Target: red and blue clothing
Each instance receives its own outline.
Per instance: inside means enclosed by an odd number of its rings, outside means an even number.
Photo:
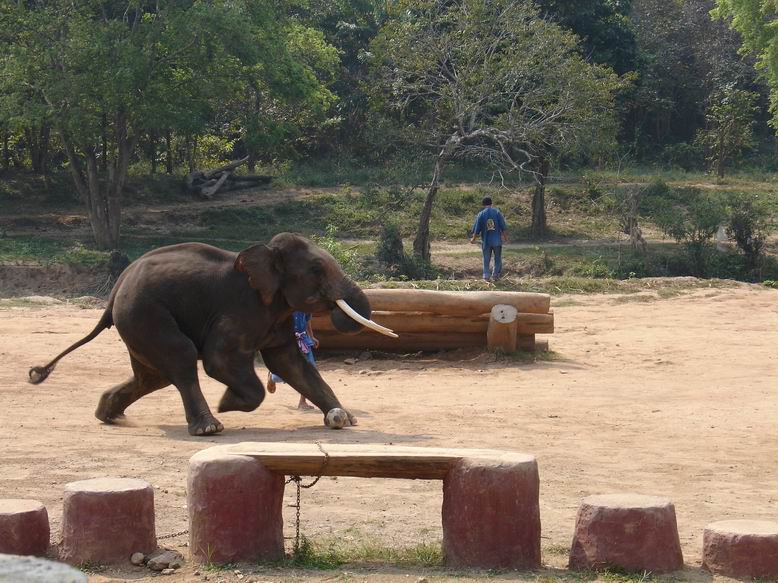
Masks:
[[[308,333],[308,325],[312,317],[310,313],[295,311],[293,314],[293,323],[295,338],[300,350],[306,358],[312,365],[316,365],[315,359],[313,353],[314,341]],[[272,374],[273,381],[277,383],[285,382],[278,375]]]

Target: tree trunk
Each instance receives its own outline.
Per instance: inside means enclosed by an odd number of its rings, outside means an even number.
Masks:
[[[197,147],[198,143],[197,136],[194,136],[187,140],[187,152],[189,172],[191,173],[195,171],[196,165],[197,151]]]
[[[424,261],[430,261],[431,256],[430,241],[430,223],[433,204],[439,189],[440,180],[446,161],[441,154],[436,161],[432,179],[427,194],[422,212],[420,218],[418,230],[415,237],[413,245],[413,250],[415,255]]]
[[[251,175],[255,172],[256,162],[256,155],[252,152],[250,152],[248,156],[247,167],[248,167],[248,171]]]
[[[4,128],[3,133],[2,148],[3,168],[6,172],[10,167],[10,161],[9,138],[9,130],[6,128]]]
[[[46,174],[48,169],[48,150],[50,138],[50,125],[46,122],[42,122],[39,127],[32,127],[25,129],[25,135],[30,153],[31,165],[34,172],[38,174]]]
[[[715,154],[714,171],[717,177],[721,180],[724,176],[725,141],[726,135],[726,131],[720,128],[717,143],[717,150]]]
[[[165,137],[166,145],[166,174],[172,175],[174,170],[173,165],[173,160],[172,141],[171,130],[167,129]]]
[[[107,172],[108,157],[107,148],[107,144],[108,140],[107,135],[107,115],[104,113],[102,117],[102,144],[100,165],[103,173]]]
[[[149,145],[148,152],[151,165],[151,174],[154,175],[157,173],[157,149],[156,136],[152,132],[149,136]]]
[[[430,244],[430,224],[432,209],[439,187],[442,174],[446,164],[453,154],[461,142],[461,137],[457,134],[453,134],[448,139],[438,155],[435,166],[432,179],[429,187],[422,212],[420,217],[418,230],[414,239],[413,248],[414,255],[424,261],[430,261],[431,257]]]
[[[532,217],[531,232],[533,237],[540,238],[545,237],[547,230],[547,224],[545,204],[545,187],[550,168],[550,164],[546,158],[542,158],[539,162],[539,171],[535,176],[536,186],[532,201]]]
[[[117,154],[116,159],[109,165],[105,180],[100,180],[98,148],[93,145],[80,148],[86,161],[85,169],[81,158],[77,153],[75,144],[66,132],[61,132],[63,144],[69,161],[70,171],[77,189],[86,205],[95,242],[99,249],[108,250],[117,249],[119,245],[121,213],[121,196],[126,184],[128,168],[132,152],[137,144],[137,137],[129,137],[127,120],[124,114],[119,112],[114,121],[114,130]]]
[[[630,236],[630,242],[633,252],[644,256],[647,252],[647,244],[642,235],[642,229],[640,228],[638,219],[641,196],[638,191],[632,191],[629,196],[628,205],[629,203],[628,218],[628,233]]]

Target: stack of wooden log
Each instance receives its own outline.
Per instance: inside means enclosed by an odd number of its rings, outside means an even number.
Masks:
[[[550,308],[550,296],[546,294],[511,292],[443,292],[409,289],[367,289],[367,293],[373,310],[372,317],[374,321],[395,331],[400,337],[394,339],[366,329],[352,336],[337,332],[327,315],[315,315],[312,322],[314,333],[321,342],[321,349],[374,350],[392,352],[436,351],[463,348],[486,348],[511,352],[518,348],[529,351],[542,349],[548,345],[536,340],[537,334],[550,334],[554,332],[554,315]]]
[[[235,175],[235,170],[248,162],[250,158],[246,157],[218,168],[202,171],[195,171],[186,176],[186,187],[191,193],[210,200],[217,192],[223,192],[269,185],[272,180],[272,176],[248,174]]]

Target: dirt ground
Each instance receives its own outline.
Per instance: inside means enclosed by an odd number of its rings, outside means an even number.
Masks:
[[[687,570],[674,580],[710,580],[699,569],[703,527],[711,521],[733,518],[778,519],[778,292],[745,285],[732,288],[703,290],[663,299],[653,295],[555,297],[557,332],[550,339],[553,359],[532,363],[469,353],[465,362],[433,356],[418,359],[364,360],[350,367],[334,356],[320,363],[324,376],[360,420],[360,426],[338,432],[324,429],[320,414],[296,411],[297,394],[283,385],[255,412],[222,414],[225,433],[209,439],[188,436],[178,393],[172,387],[144,398],[129,410],[127,426],[102,426],[92,415],[101,391],[127,378],[130,369],[123,345],[113,329],[63,360],[47,382],[37,387],[24,382],[29,365],[41,364],[92,329],[101,311],[67,304],[32,306],[25,302],[1,301],[0,311],[0,497],[31,497],[45,502],[53,522],[53,539],[58,539],[63,487],[69,481],[108,475],[144,478],[155,486],[159,536],[187,528],[185,481],[188,457],[211,444],[247,441],[312,441],[510,449],[535,454],[539,459],[545,571],[532,575],[482,573],[494,579],[561,577],[580,499],[589,494],[622,491],[667,495],[675,502]],[[441,539],[439,482],[327,478],[303,495],[302,528],[307,536],[407,546]],[[244,567],[244,581],[335,580],[415,581],[420,574],[434,581],[475,577],[479,574],[359,565],[325,573]],[[231,571],[195,573],[195,566],[188,565],[168,581],[238,581]],[[127,568],[94,574],[89,581],[151,581],[149,570]],[[224,388],[202,374],[204,392],[214,407]],[[186,535],[160,542],[186,553]],[[294,509],[285,508],[287,535],[293,534]],[[287,488],[287,503],[293,503],[293,490]]]

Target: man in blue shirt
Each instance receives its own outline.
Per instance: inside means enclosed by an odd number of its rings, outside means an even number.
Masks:
[[[497,209],[492,207],[492,200],[489,196],[482,200],[483,209],[476,217],[472,231],[471,243],[475,243],[477,236],[481,236],[483,256],[483,279],[488,282],[490,278],[490,266],[492,253],[494,256],[494,267],[491,271],[491,278],[495,280],[500,279],[502,266],[501,259],[502,244],[507,240],[507,227],[502,213]]]

